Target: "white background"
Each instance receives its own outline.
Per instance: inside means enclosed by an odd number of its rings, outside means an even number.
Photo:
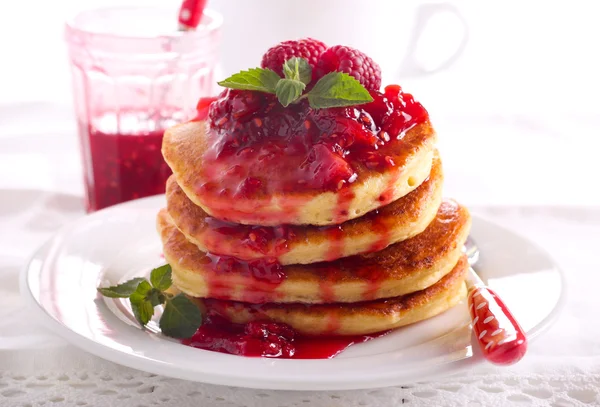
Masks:
[[[600,205],[600,194],[592,181],[600,172],[597,156],[600,145],[600,61],[598,54],[600,27],[596,3],[589,1],[463,1],[454,1],[464,15],[470,28],[470,39],[463,57],[449,70],[425,79],[406,79],[401,81],[402,86],[416,95],[428,109],[439,132],[445,160],[448,194],[460,194],[464,202],[482,204],[561,204]],[[101,5],[125,4],[117,0],[39,0],[17,1],[1,0],[0,8],[0,137],[12,137],[0,146],[10,156],[0,163],[2,185],[54,188],[81,193],[77,144],[71,112],[70,80],[63,36],[63,20],[80,10]],[[27,157],[27,150],[11,151],[20,136],[38,135],[43,129],[49,149],[60,145],[61,168],[56,168],[56,156],[50,160],[44,153],[23,169],[21,181],[7,176],[15,165]],[[255,24],[265,24],[260,20],[261,10],[248,16],[248,25],[243,27],[224,24],[228,35],[241,36]],[[177,0],[128,0],[127,4],[174,4]],[[209,5],[220,9],[223,3],[243,0],[209,0]],[[435,29],[423,38],[433,44],[440,35]],[[365,1],[365,7],[376,7],[381,0]],[[229,58],[237,51],[229,47],[222,52]],[[396,41],[391,33],[388,44],[392,53]]]
[[[438,79],[445,86],[436,93],[462,93],[458,97],[459,104],[452,103],[452,110],[467,110],[476,105],[485,110],[486,103],[505,104],[508,111],[536,110],[544,113],[549,107],[553,111],[571,111],[596,113],[598,105],[589,102],[600,90],[600,59],[596,58],[600,33],[595,2],[579,0],[571,1],[515,1],[511,0],[479,2],[478,1],[454,1],[466,18],[470,27],[470,42],[464,58],[448,73]],[[68,99],[65,89],[69,82],[65,51],[62,39],[64,19],[86,8],[116,4],[176,4],[177,0],[48,0],[11,1],[3,0],[0,4],[0,52],[2,63],[0,67],[0,102],[10,102],[37,99],[47,100]],[[226,25],[225,29],[244,35],[245,30],[251,29],[253,16],[249,16],[249,27],[232,27]],[[209,6],[220,8],[222,2],[234,2],[242,0],[209,0]],[[379,0],[365,1],[365,7],[376,7]],[[390,48],[393,53],[394,37],[390,35]],[[469,97],[478,97],[477,101],[466,102]],[[235,53],[235,49],[228,49],[224,53]],[[273,37],[273,43],[281,40]]]

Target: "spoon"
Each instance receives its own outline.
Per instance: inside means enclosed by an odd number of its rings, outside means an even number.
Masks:
[[[469,290],[468,295],[468,304],[474,335],[485,358],[491,363],[499,365],[510,365],[519,361],[527,351],[527,339],[524,331],[500,297],[482,281],[472,267],[479,261],[479,249],[472,238],[468,237],[463,250],[467,256],[471,267],[467,282]]]
[[[179,27],[179,31],[190,31],[195,30],[199,23],[201,19],[207,0],[183,0],[180,9],[178,17]]]

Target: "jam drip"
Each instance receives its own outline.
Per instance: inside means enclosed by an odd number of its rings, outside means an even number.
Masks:
[[[243,257],[245,251],[259,253],[265,255],[269,254],[276,257],[288,252],[288,240],[294,237],[294,229],[286,225],[274,227],[270,227],[246,225],[242,225],[224,221],[211,217],[206,217],[205,221],[207,225],[206,234],[206,244],[212,252],[221,253],[220,246],[231,237],[235,238],[236,245],[245,250],[237,249]],[[236,247],[231,248],[227,247],[227,250],[236,250]]]
[[[182,344],[202,349],[248,357],[288,358],[301,359],[323,359],[332,358],[340,353],[353,344],[365,342],[383,335],[388,332],[377,333],[370,335],[335,337],[320,336],[314,337],[301,336],[286,324],[272,322],[254,321],[244,325],[232,323],[220,316],[211,313],[207,318],[204,323],[192,337],[182,340]]]
[[[427,120],[427,111],[409,94],[403,93],[398,85],[387,86],[384,92],[370,91],[374,101],[363,105],[343,108],[311,109],[306,100],[284,108],[272,94],[226,89],[208,109],[209,126],[209,147],[202,158],[204,163],[203,180],[198,186],[201,193],[217,195],[223,198],[270,196],[274,193],[296,192],[300,190],[337,191],[357,180],[361,168],[379,171],[396,165],[393,154],[389,153],[387,146],[401,141],[405,133],[414,126]],[[206,111],[206,105],[202,104],[199,115]]]
[[[207,266],[216,274],[227,274],[234,273],[241,276],[250,277],[259,281],[274,284],[279,284],[286,278],[282,266],[275,258],[265,258],[248,261],[244,261],[231,256],[223,256],[210,253],[207,253],[205,257],[206,261],[205,266]]]
[[[286,276],[283,267],[276,258],[270,257],[246,261],[230,256],[223,256],[207,252],[203,259],[204,265],[210,272],[205,274],[204,278],[207,289],[207,296],[211,298],[231,299],[233,281],[239,281],[243,286],[243,293],[242,300],[251,303],[261,303],[273,297],[276,288],[285,280]],[[247,279],[242,282],[239,277]]]
[[[268,256],[256,259],[246,260],[232,256],[206,253],[204,266],[212,272],[206,275],[210,298],[229,299],[230,285],[227,280],[230,275],[249,277],[255,282],[244,288],[244,301],[254,304],[264,302],[263,298],[265,291],[272,291],[286,279],[285,267],[280,264],[276,257]],[[219,237],[244,236],[240,241],[240,246],[254,252],[266,253],[269,246],[276,242],[275,246],[270,253],[284,254],[288,249],[287,240],[294,234],[295,226],[267,227],[234,224],[208,217],[207,221],[211,229],[209,243],[211,250],[219,248]],[[323,277],[319,282],[322,301],[326,303],[335,302],[334,283],[343,280],[346,274],[339,270],[346,268],[356,268],[356,264],[366,263],[363,258],[355,256],[343,258],[344,232],[344,224],[319,228],[328,236],[329,248],[326,254],[327,261],[312,264],[312,268],[318,268]],[[372,229],[380,236],[369,248],[368,252],[380,251],[389,245],[391,238],[389,225],[378,219],[379,209],[364,216],[371,219]],[[380,287],[383,276],[380,270],[367,262],[365,266],[357,269],[357,276],[370,282],[364,293],[365,300],[372,299]]]
[[[284,225],[272,227],[237,224],[220,220],[212,217],[203,218],[207,226],[203,234],[203,243],[211,253],[228,253],[237,257],[240,262],[244,259],[274,259],[289,252],[290,248],[289,244],[291,240],[303,234],[302,227]],[[321,227],[317,229],[326,236],[329,247],[325,256],[325,261],[333,261],[343,257],[346,232],[346,226],[343,224]],[[366,252],[377,252],[387,247],[391,242],[391,226],[380,218],[380,210],[375,210],[367,214],[362,218],[369,220],[372,230],[380,237]],[[218,256],[223,259],[228,256]]]

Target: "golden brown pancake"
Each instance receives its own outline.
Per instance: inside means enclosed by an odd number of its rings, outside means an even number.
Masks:
[[[394,297],[421,290],[435,283],[452,269],[461,255],[461,250],[470,228],[470,216],[467,209],[450,200],[444,200],[439,208],[436,217],[424,231],[414,237],[392,245],[381,251],[343,258],[335,261],[303,265],[290,265],[279,268],[272,264],[257,265],[250,262],[234,263],[233,258],[212,255],[202,252],[175,227],[166,210],[160,212],[157,219],[157,228],[162,239],[165,258],[172,267],[174,284],[183,292],[193,297],[203,297],[234,300],[253,303],[276,302],[326,303],[337,302],[353,302]]]
[[[361,335],[379,332],[400,327],[433,317],[451,308],[466,297],[467,291],[464,281],[468,271],[468,263],[465,256],[461,256],[455,267],[437,283],[423,290],[394,298],[346,304],[263,304],[257,305],[240,302],[208,299],[194,299],[200,307],[216,313],[235,323],[245,323],[255,320],[265,320],[288,324],[298,332],[307,335]]]
[[[410,238],[422,232],[435,217],[442,199],[443,172],[441,162],[436,153],[429,177],[417,188],[407,195],[379,209],[340,225],[323,227],[309,226],[266,227],[232,224],[214,219],[188,198],[172,176],[167,183],[167,209],[171,218],[179,230],[202,251],[231,256],[246,260],[269,257],[275,258],[283,265],[316,263],[383,249],[391,244]]]
[[[162,148],[163,156],[173,172],[177,182],[189,199],[213,217],[231,222],[252,225],[275,226],[282,224],[300,224],[325,225],[338,224],[361,216],[373,210],[386,205],[406,195],[419,186],[429,175],[433,158],[436,135],[429,122],[418,124],[407,132],[400,140],[382,147],[379,151],[392,159],[396,165],[383,171],[371,170],[358,162],[355,169],[357,176],[356,181],[335,192],[300,188],[291,192],[279,191],[250,197],[232,197],[203,189],[212,181],[206,177],[203,157],[219,140],[209,136],[206,122],[189,122],[172,127],[165,132]],[[231,167],[218,167],[212,163],[210,171],[219,175],[223,181]],[[260,174],[265,183],[278,174]]]

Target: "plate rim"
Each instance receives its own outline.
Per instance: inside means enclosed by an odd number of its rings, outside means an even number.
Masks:
[[[41,265],[46,260],[49,247],[70,229],[76,227],[78,223],[122,207],[139,205],[141,201],[151,201],[165,198],[161,194],[127,202],[104,209],[68,222],[30,256],[19,276],[21,294],[31,308],[35,309],[36,319],[60,337],[77,347],[93,355],[123,366],[164,376],[205,383],[268,390],[343,390],[377,388],[398,385],[402,383],[395,370],[359,378],[348,379],[332,377],[325,382],[304,379],[280,378],[276,381],[270,378],[251,378],[234,372],[230,374],[190,371],[159,360],[144,358],[140,355],[109,347],[71,329],[54,318],[35,297],[29,284],[30,273],[35,273],[35,260],[41,260]],[[560,290],[558,298],[548,314],[527,332],[529,343],[552,326],[564,308],[566,300],[566,277],[563,270],[546,249],[527,237],[490,219],[486,216],[473,211],[472,218],[517,236],[525,240],[548,258],[560,279]],[[411,364],[411,381],[436,378],[449,375],[484,362],[484,358],[475,346],[471,354],[458,360],[446,362],[436,366],[437,372],[431,372],[431,366],[421,367],[416,364]],[[315,362],[314,360],[294,360],[293,362],[306,363]],[[232,357],[240,358],[232,355],[226,355]]]

